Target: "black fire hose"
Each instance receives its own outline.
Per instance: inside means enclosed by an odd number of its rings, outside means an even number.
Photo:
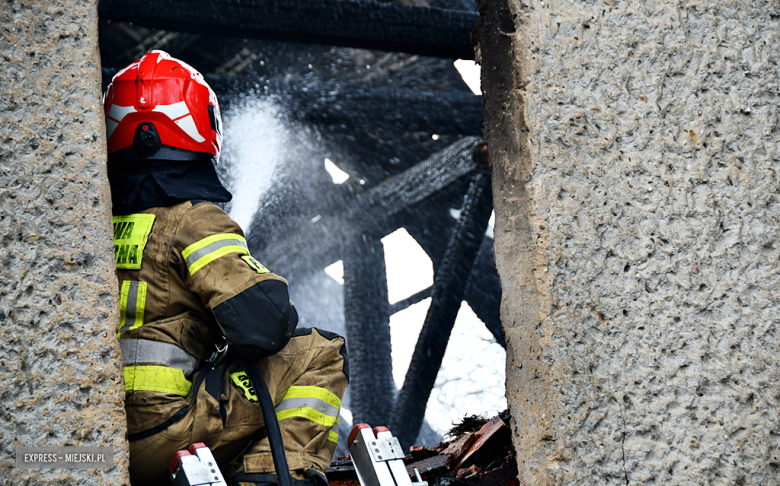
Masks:
[[[236,359],[245,371],[256,392],[262,412],[269,441],[279,486],[292,486],[292,480],[289,468],[280,427],[276,416],[275,407],[264,379],[258,368],[236,355]]]

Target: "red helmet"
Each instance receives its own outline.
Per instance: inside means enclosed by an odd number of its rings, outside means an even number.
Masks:
[[[218,161],[221,152],[222,136],[221,118],[217,98],[200,73],[187,64],[170,56],[165,52],[157,50],[150,52],[117,73],[108,88],[103,101],[106,118],[108,151],[110,160],[156,159],[161,160],[198,160],[212,158]]]

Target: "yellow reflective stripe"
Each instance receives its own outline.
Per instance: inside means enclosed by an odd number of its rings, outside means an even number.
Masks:
[[[224,240],[235,239],[245,243],[245,239],[240,235],[233,233],[222,233],[218,234],[215,234],[200,240],[186,247],[182,253],[182,256],[186,259],[193,253],[204,248],[213,243]]]
[[[285,400],[296,399],[310,399],[320,400],[335,408],[335,416],[331,416],[316,409],[308,406],[278,410],[276,414],[278,420],[297,417],[306,419],[326,427],[333,427],[338,430],[339,417],[338,413],[341,403],[339,397],[327,389],[314,386],[291,386],[278,406],[284,407]],[[240,371],[230,374],[232,380],[244,393],[245,397],[251,401],[257,401],[255,390],[244,371]],[[338,437],[338,432],[331,430],[327,439],[337,443]]]
[[[336,421],[336,422],[328,433],[327,441],[328,440],[334,443],[338,443],[338,437],[340,425],[340,416],[339,416]]]
[[[130,214],[132,215],[116,216],[113,217],[115,262],[118,269],[131,270],[140,270],[144,250],[156,216],[152,214]]]
[[[302,407],[304,408],[299,408],[281,411],[276,413],[278,420],[283,420],[289,418],[297,417],[307,419],[320,425],[327,427],[332,427],[337,422],[338,418],[326,415],[310,407]]]
[[[125,391],[148,391],[173,394],[187,397],[193,384],[186,379],[182,370],[177,368],[171,368],[164,366],[158,366],[148,365],[146,366],[128,366],[124,367]]]
[[[118,338],[121,333],[121,329],[125,326],[126,322],[126,311],[129,289],[130,285],[130,281],[123,281],[120,288],[120,320],[119,327]]]
[[[341,406],[341,399],[331,391],[324,388],[313,386],[291,386],[283,397],[283,401],[290,398],[308,398],[310,397],[319,399],[335,407],[340,408]]]
[[[246,245],[246,241],[242,236],[232,233],[223,233],[210,236],[199,241],[185,248],[182,255],[187,265],[190,275],[194,275],[198,271],[210,263],[228,254],[235,253],[240,253],[246,255],[250,253]]]
[[[117,338],[119,338],[123,332],[135,329],[143,325],[145,302],[147,290],[147,282],[123,281],[120,290],[120,324]]]

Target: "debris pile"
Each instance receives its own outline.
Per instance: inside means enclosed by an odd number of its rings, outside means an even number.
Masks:
[[[505,412],[489,420],[473,416],[466,418],[448,434],[453,440],[439,444],[433,448],[413,446],[403,460],[410,477],[414,478],[414,469],[418,470],[424,480],[431,486],[519,486],[517,478],[518,473],[514,451],[512,447],[508,413]],[[327,472],[327,477],[331,486],[360,486],[351,460],[348,456],[334,460]]]

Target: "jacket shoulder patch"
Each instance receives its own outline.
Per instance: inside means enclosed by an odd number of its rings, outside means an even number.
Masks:
[[[268,269],[250,255],[245,255],[240,258],[243,260],[254,270],[259,274],[271,273]]]
[[[247,375],[245,371],[238,371],[240,372],[231,373],[231,378],[235,385],[239,387],[244,393],[245,397],[249,400],[253,402],[257,402],[258,400],[254,387],[251,382]]]
[[[117,269],[128,270],[140,270],[142,261],[143,253],[149,237],[156,216],[153,214],[129,214],[131,215],[117,216],[113,216],[115,261]]]

